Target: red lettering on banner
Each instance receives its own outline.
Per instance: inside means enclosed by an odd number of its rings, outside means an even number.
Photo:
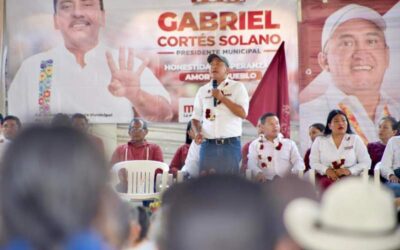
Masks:
[[[235,26],[235,25],[237,21],[237,17],[236,13],[232,12],[221,12],[220,15],[220,30],[227,30],[227,26],[228,27],[232,30],[237,30],[237,28]]]
[[[157,41],[158,45],[161,47],[187,47],[200,46],[198,47],[214,46],[215,44],[215,37],[211,36],[206,36],[202,35],[204,36],[177,36],[179,37],[172,36],[168,37],[164,36],[159,37]]]
[[[199,30],[198,25],[197,27],[196,21],[193,16],[192,13],[188,12],[185,12],[183,16],[179,26],[178,31],[182,31],[187,28],[191,29],[194,31],[195,31]]]
[[[253,30],[261,29],[263,28],[263,24],[259,22],[262,22],[262,16],[263,12],[261,11],[250,11],[248,14],[248,29]]]
[[[246,45],[262,45],[262,44],[266,45],[271,44],[275,45],[280,44],[281,40],[281,37],[277,34],[267,34],[265,35],[252,35],[248,38],[241,36],[231,35],[233,36],[220,36],[219,39],[219,45],[221,46],[225,46]]]
[[[216,13],[210,12],[202,12],[204,13],[200,13],[200,30],[205,30],[209,31],[216,30],[218,27],[217,19],[218,17]]]
[[[250,70],[246,71],[242,70],[234,70],[229,73],[228,76],[232,79],[240,81],[249,81],[260,80],[262,77],[262,72],[254,70]],[[210,75],[208,72],[187,72],[183,73],[179,73],[179,80],[184,82],[201,83],[209,82],[211,80]]]
[[[279,29],[281,24],[273,23],[271,10],[262,11],[232,12],[200,12],[196,18],[195,18],[191,12],[184,12],[182,18],[179,18],[177,14],[172,12],[167,12],[163,13],[159,16],[158,23],[159,26],[162,30],[170,32],[175,31],[183,31],[186,29],[190,29],[194,31],[204,31],[225,30],[229,29],[232,30],[245,30],[247,29],[252,30],[275,29]]]
[[[168,18],[172,19],[176,18],[177,15],[175,13],[171,12],[166,12],[162,14],[161,14],[158,20],[158,24],[161,29],[165,31],[172,31],[176,30],[177,26],[177,25],[176,21],[172,21],[169,25],[166,23],[166,19]]]

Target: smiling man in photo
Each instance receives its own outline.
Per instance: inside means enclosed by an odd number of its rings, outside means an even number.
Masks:
[[[120,48],[118,54],[102,43],[100,37],[101,30],[106,26],[106,18],[103,0],[53,0],[54,12],[53,19],[55,28],[62,35],[63,43],[52,49],[28,58],[23,62],[13,80],[8,91],[8,112],[19,116],[23,121],[41,120],[57,113],[64,113],[68,114],[81,113],[89,117],[93,123],[102,123],[129,122],[133,116],[139,116],[152,121],[169,121],[172,117],[171,99],[169,93],[148,67],[149,59],[142,61],[135,56],[133,49]],[[114,61],[118,56],[117,63]]]
[[[333,109],[339,109],[346,113],[355,132],[363,139],[364,143],[378,140],[377,125],[381,117],[389,115],[399,117],[400,105],[386,94],[381,88],[386,69],[388,68],[390,51],[387,45],[385,36],[386,24],[381,15],[374,10],[360,5],[350,4],[338,10],[328,17],[323,28],[321,43],[322,50],[318,56],[318,62],[322,69],[329,73],[329,86],[324,94],[313,100],[300,105],[300,139],[303,151],[308,145],[307,128],[315,122],[324,122],[329,111]]]

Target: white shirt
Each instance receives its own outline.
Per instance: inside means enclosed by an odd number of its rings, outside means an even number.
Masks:
[[[192,119],[202,121],[202,132],[204,137],[209,139],[234,137],[241,136],[242,132],[242,119],[230,111],[229,108],[222,103],[214,107],[214,99],[211,94],[212,86],[212,81],[211,83],[206,84],[199,89],[196,95],[194,103],[194,109]],[[245,87],[242,83],[229,79],[227,79],[219,84],[218,89],[222,91],[226,97],[238,105],[242,106],[247,116],[249,105],[249,97]],[[209,113],[210,118],[205,117]],[[209,119],[215,116],[214,120]]]
[[[327,117],[330,111],[334,109],[340,109],[338,105],[339,103],[343,103],[354,115],[360,127],[360,129],[364,134],[369,142],[379,141],[378,132],[378,124],[380,120],[385,114],[385,106],[387,107],[392,117],[400,117],[400,104],[391,98],[386,93],[381,92],[380,100],[375,113],[375,120],[373,121],[370,119],[365,109],[358,99],[357,97],[347,95],[337,88],[333,82],[332,82],[325,93],[312,101],[300,104],[300,137],[301,151],[304,152],[308,149],[311,142],[308,134],[309,126],[315,123],[319,123],[326,124]],[[353,131],[356,132],[353,126],[352,127]]]
[[[352,175],[359,175],[364,169],[368,169],[371,164],[371,160],[368,153],[367,149],[363,142],[359,136],[354,134],[346,134],[343,139],[338,149],[335,144],[331,135],[325,136],[318,136],[313,143],[311,148],[310,159],[310,164],[311,168],[315,170],[322,175],[325,175],[327,169],[332,166],[333,162],[340,161],[341,159],[345,159],[343,167],[348,168]]]
[[[46,52],[37,54],[25,60],[15,76],[8,92],[8,97],[9,113],[18,116],[22,121],[27,122],[35,120],[39,114],[39,87],[41,67],[42,61],[53,60],[53,68],[50,92],[50,111],[52,114],[61,113],[73,114],[74,113],[84,113],[93,123],[103,123],[128,122],[133,118],[132,105],[128,99],[121,97],[115,97],[109,92],[108,88],[111,78],[111,73],[107,63],[105,54],[108,49],[104,45],[99,45],[90,51],[85,56],[86,65],[82,68],[76,61],[76,57],[62,45]],[[168,92],[150,70],[147,67],[143,72],[140,83],[141,89],[154,95],[159,95],[164,97],[170,102],[170,97]],[[134,62],[135,69],[143,63],[135,57]],[[114,60],[118,60],[117,54],[114,50]]]
[[[283,177],[290,173],[296,174],[300,171],[304,171],[305,169],[304,161],[300,155],[297,147],[294,141],[283,137],[280,135],[272,142],[266,139],[262,139],[264,147],[261,151],[260,148],[260,138],[256,139],[252,141],[249,147],[248,160],[248,167],[252,172],[254,176],[261,172],[265,175],[267,179],[272,180],[276,176]],[[267,167],[261,167],[261,160],[258,158],[261,153],[263,158],[270,156],[271,161],[266,160]],[[282,144],[281,149],[277,150],[276,148],[280,141]]]
[[[182,167],[182,171],[189,173],[190,176],[193,177],[198,177],[200,172],[199,169],[200,149],[201,145],[196,144],[193,140],[189,148],[187,156],[185,162],[184,166]]]
[[[394,170],[400,168],[400,136],[396,136],[391,138],[388,142],[383,155],[380,163],[381,173],[382,177],[389,179],[390,175],[394,174]]]

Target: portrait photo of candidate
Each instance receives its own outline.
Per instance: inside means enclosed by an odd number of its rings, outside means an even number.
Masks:
[[[318,54],[318,63],[322,71],[315,81],[323,82],[325,86],[324,91],[315,97],[304,101],[300,105],[300,139],[303,151],[308,145],[307,129],[312,123],[321,122],[331,109],[339,109],[347,115],[354,130],[362,139],[366,143],[377,140],[378,136],[377,124],[383,116],[391,115],[397,118],[400,114],[400,107],[399,100],[390,95],[390,88],[383,87],[385,76],[390,64],[391,49],[387,41],[387,23],[380,13],[371,8],[357,4],[348,4],[336,10],[325,21],[321,36],[321,50]]]
[[[47,33],[60,33],[63,41],[46,51],[41,51],[25,59],[19,67],[8,88],[8,112],[17,115],[25,122],[41,119],[56,113],[82,113],[88,116],[93,123],[129,122],[133,116],[139,116],[151,121],[169,121],[172,117],[171,99],[167,90],[148,67],[149,60],[141,60],[135,56],[135,49],[121,47],[117,52],[102,42],[101,34],[107,23],[106,12],[106,4],[112,4],[112,1],[94,0],[48,0],[46,1],[24,1],[26,6],[32,6],[36,8],[43,5],[52,5],[53,10],[52,19],[54,30]],[[7,9],[9,14],[6,18],[12,18],[12,13],[18,13],[17,5],[10,3]]]

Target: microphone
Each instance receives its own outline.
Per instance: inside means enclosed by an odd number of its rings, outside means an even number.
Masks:
[[[217,80],[214,79],[212,82],[212,86],[214,90],[215,89],[218,87]],[[215,108],[217,105],[217,100],[214,96],[213,104]]]

